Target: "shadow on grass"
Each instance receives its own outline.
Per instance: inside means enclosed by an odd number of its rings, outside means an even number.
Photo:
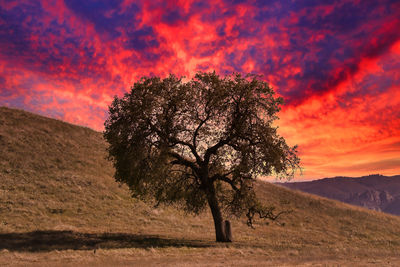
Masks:
[[[35,232],[17,233],[12,233],[0,234],[0,250],[5,249],[12,251],[27,251],[34,252],[71,249],[76,250],[94,250],[100,248],[104,249],[127,248],[149,248],[172,247],[208,247],[213,246],[209,243],[195,240],[175,239],[162,238],[157,236],[128,234],[124,233],[83,233],[71,231],[33,231]]]

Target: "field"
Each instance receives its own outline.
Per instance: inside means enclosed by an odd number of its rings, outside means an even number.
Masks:
[[[275,206],[280,210],[293,210],[275,223],[256,222],[255,229],[248,228],[244,218],[231,218],[234,242],[227,244],[218,244],[214,242],[213,222],[208,210],[197,217],[184,213],[173,207],[155,207],[131,198],[128,189],[114,181],[112,165],[106,160],[106,145],[101,133],[23,111],[0,107],[0,266],[24,266],[28,265],[45,266],[63,265],[88,266],[141,266],[145,265],[176,266],[282,266],[301,265],[308,266],[321,265],[400,266],[400,217],[379,213],[291,190],[265,182],[258,182],[258,193],[265,202]]]

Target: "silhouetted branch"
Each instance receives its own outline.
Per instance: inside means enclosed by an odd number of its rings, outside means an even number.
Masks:
[[[193,145],[196,150],[197,145],[196,141],[198,134],[198,133],[200,129],[207,121],[208,120],[210,119],[210,114],[208,111],[206,118],[203,120],[200,119],[200,122],[193,135]]]
[[[196,160],[196,161],[199,165],[202,161],[195,148],[192,144],[182,141],[174,137],[169,138],[169,140],[171,143],[170,147],[171,146],[174,146],[178,144],[186,146],[190,149],[193,155],[195,156]]]
[[[195,164],[195,163],[191,161],[186,159],[178,154],[179,153],[171,152],[171,151],[167,153],[176,159],[170,162],[173,165],[181,165],[186,166],[192,169],[196,172],[198,172],[198,168]]]
[[[252,228],[254,228],[253,225],[254,218],[257,214],[258,215],[260,219],[268,219],[274,221],[276,221],[280,216],[284,214],[288,214],[292,212],[292,210],[285,210],[280,212],[276,214],[274,214],[275,207],[263,207],[260,205],[254,205],[248,209],[248,212],[246,213],[247,221],[247,225]]]

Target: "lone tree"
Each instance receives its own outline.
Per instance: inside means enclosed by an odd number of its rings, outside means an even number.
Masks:
[[[156,77],[149,78],[144,77],[132,86],[130,93],[125,94],[122,98],[115,97],[109,108],[109,116],[105,123],[104,135],[109,144],[109,157],[114,163],[116,180],[127,184],[134,196],[141,199],[170,204],[177,202],[188,212],[199,214],[208,204],[213,217],[217,242],[230,242],[230,229],[225,230],[224,213],[238,216],[246,214],[248,226],[252,226],[253,220],[257,214],[260,218],[275,219],[280,215],[274,213],[274,208],[262,205],[256,198],[254,184],[258,176],[275,175],[281,177],[292,177],[299,163],[295,147],[289,147],[273,125],[283,99],[274,96],[274,90],[256,76],[235,74],[222,78],[214,72],[211,73],[198,73],[192,80],[185,82],[173,75],[163,79]]]

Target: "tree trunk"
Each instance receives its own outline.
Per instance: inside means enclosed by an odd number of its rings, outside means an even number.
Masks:
[[[231,241],[227,239],[225,231],[224,222],[222,215],[215,192],[214,188],[212,188],[208,194],[208,203],[210,207],[214,222],[215,227],[216,239],[217,242],[229,242]]]
[[[225,226],[224,231],[225,229],[225,235],[227,242],[232,242],[233,239],[232,238],[231,226],[230,221],[226,220],[225,222]]]

